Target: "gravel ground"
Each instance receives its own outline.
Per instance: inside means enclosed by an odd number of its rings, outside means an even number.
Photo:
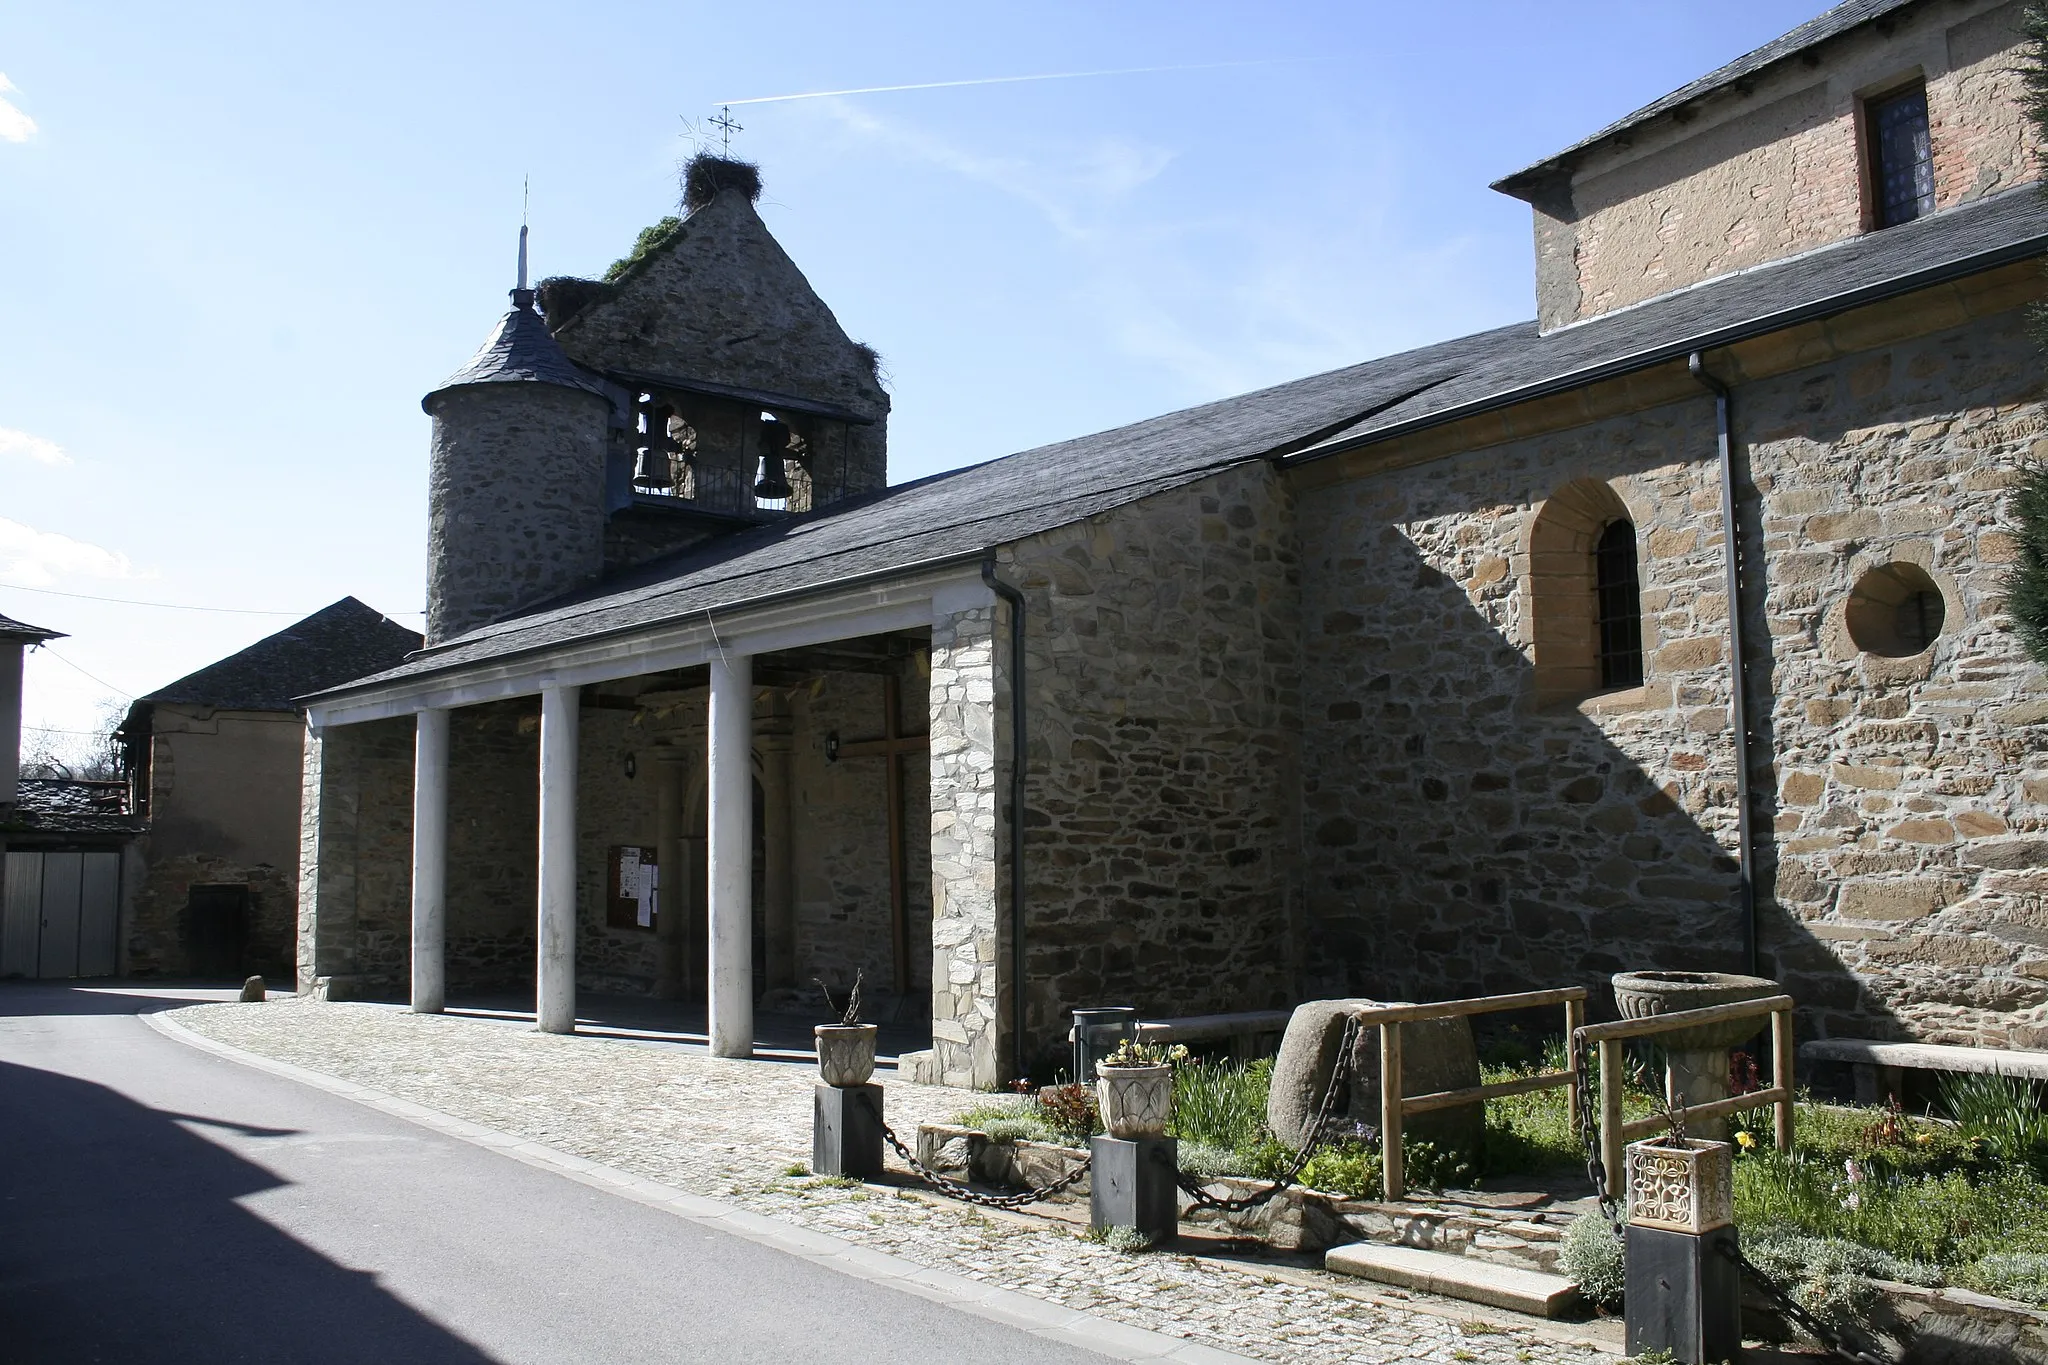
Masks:
[[[1612,1326],[1541,1325],[1442,1301],[1419,1301],[1317,1270],[1235,1264],[1170,1252],[1122,1255],[1084,1239],[1067,1223],[982,1211],[903,1190],[837,1186],[788,1173],[808,1160],[812,1069],[806,1066],[721,1059],[679,1049],[545,1034],[486,1021],[423,1015],[382,1007],[287,998],[260,1004],[211,1004],[178,1010],[176,1022],[221,1042],[341,1078],[701,1195],[715,1197],[898,1256],[1087,1312],[1264,1359],[1291,1362],[1594,1362],[1596,1349],[1614,1350]],[[909,1142],[918,1122],[945,1121],[974,1101],[969,1092],[898,1082],[883,1072],[890,1123]]]

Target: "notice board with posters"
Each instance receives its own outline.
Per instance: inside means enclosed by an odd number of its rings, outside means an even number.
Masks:
[[[609,860],[607,923],[610,927],[649,930],[656,930],[659,875],[657,848],[649,846],[611,846]]]

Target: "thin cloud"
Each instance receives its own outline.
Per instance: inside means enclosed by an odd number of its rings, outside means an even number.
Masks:
[[[101,579],[129,579],[138,577],[130,560],[123,554],[52,532],[45,532],[0,516],[0,583],[26,587],[51,587],[67,575]]]
[[[19,90],[8,79],[4,73],[0,73],[0,140],[19,144],[29,141],[38,130],[34,120],[5,97],[9,93],[18,94]]]
[[[714,102],[728,107],[858,95],[1121,76],[1129,75],[1241,68],[1276,64],[1280,59],[1143,67],[981,78],[799,93],[718,101]]]
[[[50,466],[63,466],[71,463],[71,459],[57,442],[19,430],[0,428],[0,457],[17,456]]]
[[[1100,137],[1060,165],[1046,166],[1013,156],[992,155],[972,150],[912,124],[884,119],[856,105],[835,100],[824,107],[849,132],[879,142],[899,154],[989,186],[1026,203],[1041,213],[1064,239],[1083,242],[1094,236],[1105,205],[1124,198],[1165,171],[1175,153],[1119,137]]]

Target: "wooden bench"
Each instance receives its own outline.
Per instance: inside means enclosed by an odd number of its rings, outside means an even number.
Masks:
[[[2004,1075],[2048,1082],[2048,1051],[1832,1038],[1806,1041],[1797,1048],[1801,1062],[1836,1062],[1850,1064],[1858,1103],[1881,1103],[1888,1096],[1898,1096],[1906,1069]]]

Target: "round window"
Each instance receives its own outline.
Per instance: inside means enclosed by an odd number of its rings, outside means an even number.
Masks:
[[[1897,562],[1866,572],[1856,582],[1846,609],[1846,626],[1853,643],[1864,652],[1894,658],[1913,656],[1927,650],[1939,635],[1945,620],[1945,607],[1941,591],[1924,569],[1912,563]]]

